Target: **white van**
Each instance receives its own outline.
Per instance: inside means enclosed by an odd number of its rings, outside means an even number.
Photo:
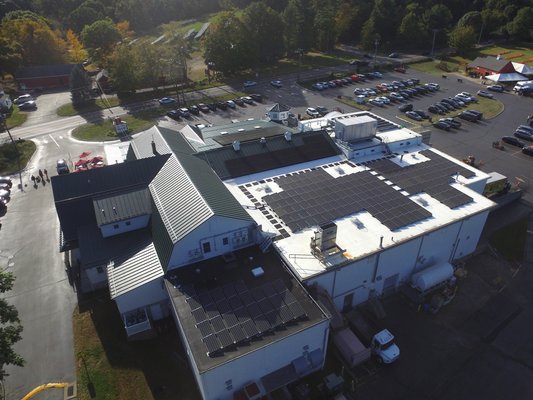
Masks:
[[[518,91],[523,88],[526,87],[532,87],[533,89],[533,80],[528,80],[530,81],[525,81],[517,82],[515,86],[513,87],[513,91]]]

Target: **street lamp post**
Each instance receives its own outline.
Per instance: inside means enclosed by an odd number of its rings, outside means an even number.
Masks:
[[[20,153],[16,144],[7,125],[7,114],[3,112],[5,111],[1,109],[0,116],[0,121],[3,125],[4,128],[7,132],[12,143],[15,149],[17,160],[17,165],[19,177],[19,188],[22,192],[23,190],[22,175],[22,171],[20,161]]]
[[[434,48],[435,44],[436,34],[438,31],[438,29],[432,29],[433,33],[432,46],[430,55],[433,59],[434,53]]]
[[[377,36],[374,41],[375,48],[374,55],[374,65],[376,65],[377,51],[379,43],[379,40]]]

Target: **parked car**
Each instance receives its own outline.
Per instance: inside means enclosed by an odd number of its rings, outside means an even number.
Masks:
[[[458,114],[459,119],[460,118],[471,122],[477,122],[478,120],[477,116],[467,111],[464,111]]]
[[[435,121],[437,122],[433,123],[433,126],[439,129],[445,130],[446,131],[450,131],[451,127],[450,125],[443,121]]]
[[[200,110],[197,105],[192,105],[188,108],[190,112],[191,113],[195,115],[199,115],[200,111]]]
[[[439,110],[439,114],[441,114],[442,115],[447,113],[448,111],[449,110],[440,103],[435,103],[433,106],[437,108]]]
[[[37,105],[35,101],[31,100],[18,105],[19,110],[24,111],[35,110],[37,107]]]
[[[282,80],[273,80],[269,83],[273,86],[277,88],[281,88],[283,85],[281,81]]]
[[[175,120],[179,120],[181,119],[181,115],[179,111],[177,110],[171,110],[166,113],[166,115],[170,118]]]
[[[181,117],[185,118],[189,118],[190,116],[190,112],[188,108],[183,107],[183,108],[178,109],[179,113],[180,113]]]
[[[230,100],[226,101],[227,106],[230,108],[234,109],[236,108],[236,104],[233,100]]]
[[[435,114],[440,114],[441,112],[441,110],[435,106],[434,105],[430,105],[428,108],[428,112]],[[444,114],[444,112],[441,113]]]
[[[514,132],[514,136],[520,138],[530,141],[533,141],[533,135],[526,132],[517,130],[517,131]]]
[[[243,103],[249,104],[253,104],[254,102],[252,98],[253,97],[248,96],[244,96],[240,98],[245,102]]]
[[[205,104],[204,103],[200,103],[197,105],[201,112],[202,111],[204,113],[208,113],[210,111],[209,107]]]
[[[385,96],[379,96],[381,97],[377,97],[376,100],[378,100],[382,102],[387,105],[387,104],[391,104],[389,103],[391,102],[389,98]]]
[[[26,94],[19,96],[12,102],[17,105],[30,101],[34,100],[34,98],[29,94]]]
[[[487,86],[487,90],[488,90],[501,93],[502,92],[504,91],[504,87],[501,85],[489,85],[491,86]]]
[[[208,103],[207,105],[210,110],[212,111],[216,111],[217,107],[217,103]]]
[[[243,85],[245,88],[252,87],[257,85],[257,82],[255,81],[248,80],[244,82]]]
[[[11,194],[9,190],[0,189],[0,200],[1,200],[5,203],[7,203],[10,199],[10,194]]]
[[[533,156],[533,146],[526,146],[522,148],[522,153],[526,154],[527,155]]]
[[[440,90],[440,85],[436,83],[430,82],[425,85],[433,88],[436,90]]]
[[[471,109],[466,111],[472,114],[476,115],[477,119],[480,120],[483,118],[483,113],[479,111],[474,109]]]
[[[0,183],[0,190],[6,190],[10,192],[11,188],[11,186],[7,183]]]
[[[385,104],[381,101],[376,98],[374,99],[369,100],[369,103],[376,106],[380,107],[384,107]]]
[[[413,104],[403,104],[398,107],[399,111],[403,112],[412,111],[413,109]]]
[[[422,117],[415,112],[413,111],[409,111],[405,112],[406,116],[414,120],[418,121],[422,121],[423,119]]]
[[[240,98],[237,98],[233,99],[233,102],[242,107],[246,106],[245,105],[245,102]]]
[[[430,117],[427,113],[422,110],[416,110],[412,111],[419,115],[422,119],[429,119]]]
[[[70,172],[67,162],[63,159],[59,159],[56,163],[56,170],[58,174],[58,175],[67,174]]]
[[[8,177],[0,177],[0,183],[8,185],[9,188],[13,187],[12,186],[12,180]]]
[[[456,110],[454,109],[456,108],[451,105],[443,102],[438,102],[437,105],[442,107],[447,112]]]
[[[451,126],[453,128],[458,129],[462,126],[461,122],[456,120],[456,119],[449,117],[447,118],[438,119],[440,120],[438,121],[444,122]]]
[[[250,97],[256,102],[262,102],[262,95],[260,94],[250,94]]]
[[[479,90],[477,93],[477,95],[483,97],[493,99],[494,97],[494,95],[493,94],[483,90]]]
[[[390,58],[397,58],[399,57],[399,53],[395,52],[391,53],[387,56]]]
[[[527,125],[519,125],[517,128],[517,130],[523,130],[532,134],[533,134],[533,127],[531,127]]]
[[[321,117],[322,116],[326,115],[328,113],[328,109],[322,106],[316,106],[315,108],[318,113],[319,113]]]
[[[398,93],[397,92],[393,92],[389,94],[390,97],[394,99],[402,102],[405,101],[405,98]]]
[[[320,117],[320,113],[314,108],[310,107],[306,109],[306,113],[310,116],[315,118]]]
[[[228,107],[228,106],[227,102],[220,102],[216,103],[217,107],[222,110],[226,110]]]
[[[158,101],[160,105],[172,105],[176,103],[177,103],[176,99],[169,97],[164,97],[158,100]]]
[[[329,88],[329,86],[326,86],[319,82],[312,84],[312,88],[317,90],[321,91],[325,89]]]
[[[510,145],[511,145],[522,148],[525,146],[524,142],[520,141],[519,139],[513,136],[503,136],[501,139],[501,141]]]

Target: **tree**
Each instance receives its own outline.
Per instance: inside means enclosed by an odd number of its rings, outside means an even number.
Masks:
[[[429,30],[436,29],[440,30],[444,30],[448,28],[453,19],[451,12],[445,5],[439,3],[431,7],[424,15],[424,19]]]
[[[80,63],[87,59],[87,53],[83,47],[82,43],[80,42],[78,38],[72,30],[68,30],[66,35],[69,48],[70,56],[70,60],[75,63]]]
[[[271,8],[260,2],[254,2],[244,10],[242,19],[245,26],[251,36],[250,38],[256,45],[258,61],[269,63],[278,60],[284,54],[283,37],[283,32],[284,24],[279,14]]]
[[[9,73],[14,73],[19,65],[21,65],[22,61],[22,54],[23,50],[20,44],[15,41],[11,41],[5,37],[0,37],[0,76],[4,77],[4,74]]]
[[[91,80],[87,73],[81,64],[77,64],[72,70],[69,79],[69,83],[71,94],[71,99],[73,104],[77,105],[85,103],[92,99],[91,94]]]
[[[455,48],[460,55],[464,55],[473,48],[476,42],[476,34],[472,26],[456,26],[449,35],[448,42],[450,47]]]
[[[22,357],[13,350],[13,345],[21,340],[21,334],[23,329],[18,316],[18,312],[14,306],[9,304],[4,298],[0,298],[0,381],[2,381],[8,375],[5,370],[6,366],[11,365],[23,367],[25,363]],[[15,278],[13,274],[4,271],[0,271],[0,293],[5,293],[11,290],[13,286]]]
[[[232,73],[253,66],[254,56],[256,49],[255,44],[252,42],[250,33],[234,11],[226,11],[221,13],[211,25],[209,34],[206,38],[204,54],[206,61],[214,63],[216,69],[225,73]]]
[[[402,21],[398,30],[399,35],[405,45],[413,48],[418,47],[427,42],[427,32],[424,28],[424,26],[419,15],[414,11],[410,11],[404,17]]]
[[[55,64],[63,63],[67,58],[66,43],[61,37],[60,33],[51,29],[46,20],[31,17],[27,19],[20,18],[4,20],[0,26],[0,30],[9,43],[19,43],[21,50],[22,63],[28,65]]]
[[[318,49],[322,51],[328,51],[332,49],[336,41],[335,26],[335,5],[330,1],[317,1],[315,4],[314,32],[315,30],[315,44]]]
[[[82,31],[84,27],[104,18],[104,14],[99,10],[93,6],[94,1],[86,1],[73,11],[69,15],[70,26],[78,33]]]
[[[134,37],[135,33],[134,31],[130,29],[130,25],[129,21],[124,20],[124,21],[117,22],[116,26],[117,30],[122,38],[123,39],[131,39]]]
[[[508,25],[507,29],[510,35],[522,40],[531,40],[532,36],[533,26],[533,7],[522,7],[517,13],[514,19]]]
[[[481,29],[482,23],[482,16],[480,12],[478,11],[472,11],[465,14],[458,20],[457,25],[459,27],[464,27],[468,26],[473,27],[475,31],[479,31]]]
[[[120,35],[114,23],[109,18],[107,19],[99,20],[83,28],[81,35],[81,39],[87,49],[89,49],[90,56],[100,59],[110,53],[115,45],[120,39]]]
[[[138,84],[138,76],[136,73],[135,47],[123,44],[116,47],[109,58],[110,64],[110,77],[116,90],[119,95],[134,92]]]

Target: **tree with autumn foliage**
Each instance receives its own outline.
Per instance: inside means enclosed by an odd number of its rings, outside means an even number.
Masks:
[[[124,39],[133,39],[135,33],[134,31],[130,29],[130,25],[129,21],[124,20],[116,23],[116,28],[123,40]]]
[[[76,35],[72,30],[68,30],[66,34],[67,43],[69,48],[70,61],[74,63],[80,63],[87,59],[88,55],[82,44]]]

